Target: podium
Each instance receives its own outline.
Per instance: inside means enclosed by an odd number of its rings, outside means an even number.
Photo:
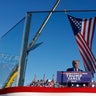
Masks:
[[[84,84],[87,85],[92,81],[92,77],[90,72],[71,72],[61,71],[57,71],[57,81],[59,84],[71,86],[76,85],[74,86],[78,85],[79,86],[83,86]]]

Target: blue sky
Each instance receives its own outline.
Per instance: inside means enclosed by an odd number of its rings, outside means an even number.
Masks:
[[[37,42],[43,42],[43,44],[41,45],[36,49],[30,52],[28,56],[28,60],[27,65],[25,77],[25,85],[29,84],[33,79],[36,73],[37,79],[42,79],[44,74],[46,75],[46,78],[51,79],[53,74],[55,75],[55,79],[56,77],[56,72],[62,70],[60,71],[64,70],[65,71],[68,67],[72,67],[71,62],[75,59],[79,59],[80,61],[80,68],[84,70],[82,58],[81,58],[78,47],[75,40],[70,24],[67,17],[67,14],[69,14],[76,17],[83,18],[88,18],[96,16],[96,12],[73,12],[67,13],[61,12],[63,13],[54,13],[51,17],[47,24],[43,30]],[[0,3],[0,32],[0,38],[26,15],[26,12],[31,11],[46,11],[51,10],[56,1],[57,0],[24,0],[26,1],[20,0],[12,0],[4,1],[6,0],[1,0]],[[96,9],[96,0],[71,0],[73,1],[67,0],[61,0],[56,10],[89,10]],[[48,13],[40,13],[42,14],[37,13],[36,14],[32,14],[32,20],[30,33],[29,40],[29,44],[32,39],[45,18],[46,18],[47,14]],[[94,55],[96,55],[96,51],[95,47],[96,43],[96,30],[93,42],[93,51]],[[11,43],[9,45],[7,42],[8,46],[12,46]],[[19,44],[17,43],[16,43],[17,45]]]

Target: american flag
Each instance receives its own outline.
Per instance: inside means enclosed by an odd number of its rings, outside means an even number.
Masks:
[[[76,18],[72,16],[68,15],[68,18],[71,24],[73,31],[75,37],[79,48],[79,50],[83,60],[85,69],[87,71],[91,71],[92,73],[96,73],[96,60],[93,53],[92,52],[92,44],[94,33],[96,21],[96,17],[87,19]]]

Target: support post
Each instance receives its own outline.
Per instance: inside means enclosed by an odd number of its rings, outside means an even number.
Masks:
[[[19,61],[18,72],[17,85],[18,86],[23,86],[24,85],[24,81],[26,68],[26,61],[28,46],[28,41],[30,28],[31,22],[31,14],[33,13],[27,13],[27,15],[25,19],[25,24],[24,28],[23,37],[21,49],[20,60]]]

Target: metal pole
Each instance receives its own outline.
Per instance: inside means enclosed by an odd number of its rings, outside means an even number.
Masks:
[[[96,12],[96,10],[90,10],[92,9],[88,10],[69,10],[65,9],[63,10],[58,10],[54,11],[55,13],[58,12],[56,13],[61,12]],[[45,11],[30,11],[28,12],[35,13],[45,13],[52,12],[47,10]]]
[[[30,28],[31,20],[31,13],[27,13],[25,24],[23,35],[23,39],[22,44],[20,57],[18,69],[18,74],[19,72],[18,77],[17,81],[18,79],[17,83],[18,85],[16,86],[23,86],[24,84],[24,80],[26,68],[26,62],[25,64],[26,60],[27,53],[28,47],[28,41]]]
[[[56,4],[55,4],[50,12],[46,18],[43,23],[34,37],[31,42],[29,46],[29,49],[28,50],[33,47],[34,44],[38,38],[41,32],[45,26],[52,14],[54,12],[60,1],[61,0],[57,0]]]

